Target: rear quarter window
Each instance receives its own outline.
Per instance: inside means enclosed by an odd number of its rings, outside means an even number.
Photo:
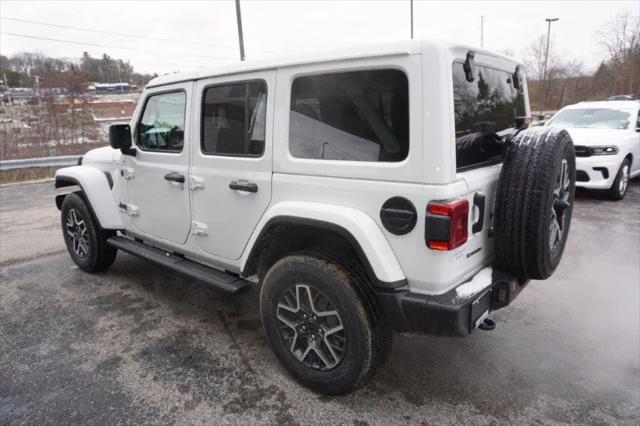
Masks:
[[[474,81],[468,82],[466,78],[462,63],[456,61],[453,65],[453,82],[457,170],[461,171],[501,162],[503,158],[505,141],[515,133],[518,127],[517,118],[523,117],[526,113],[523,89],[514,88],[512,73],[479,65],[475,67]]]
[[[404,160],[407,156],[409,148],[409,95],[408,80],[403,71],[392,69],[382,69],[321,74],[297,77],[293,82],[291,92],[289,139],[289,149],[292,156],[307,159],[382,162],[395,162]]]

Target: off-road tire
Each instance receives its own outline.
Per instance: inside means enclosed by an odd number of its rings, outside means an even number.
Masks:
[[[630,177],[631,162],[629,158],[625,158],[620,167],[618,171],[615,179],[611,187],[607,190],[607,194],[610,199],[617,201],[622,200],[625,196],[628,188],[628,184]],[[626,181],[622,180],[626,179]]]
[[[524,130],[514,137],[508,147],[498,184],[495,205],[494,230],[494,245],[497,267],[512,273],[522,279],[547,279],[559,264],[566,242],[571,220],[575,190],[575,151],[571,138],[565,130],[541,127]],[[560,201],[553,195],[560,179],[563,199],[566,203]],[[562,232],[555,233],[554,229],[560,230],[559,222],[562,222]],[[562,178],[563,169],[568,180]],[[552,246],[552,236],[555,241]]]
[[[385,359],[389,351],[391,339],[391,333],[373,296],[367,294],[368,290],[358,274],[317,253],[302,253],[288,256],[275,263],[266,274],[262,285],[260,297],[260,310],[263,327],[269,343],[277,357],[287,371],[304,386],[316,392],[324,394],[342,394],[353,390],[365,383],[375,370]],[[302,360],[295,356],[290,345],[282,336],[282,330],[287,328],[278,318],[278,305],[287,291],[299,285],[307,285],[322,293],[333,305],[340,318],[344,330],[345,344],[342,358],[334,367],[321,371],[305,364],[306,358]]]
[[[112,247],[107,244],[107,239],[115,234],[115,232],[101,229],[91,210],[82,196],[76,193],[73,193],[66,196],[63,201],[61,208],[61,223],[63,235],[68,251],[72,259],[80,269],[89,272],[97,272],[102,271],[112,265],[116,257],[117,249]],[[86,228],[86,253],[83,252],[79,254],[74,246],[74,241],[72,237],[68,232],[68,224],[73,210],[77,219],[83,221]]]

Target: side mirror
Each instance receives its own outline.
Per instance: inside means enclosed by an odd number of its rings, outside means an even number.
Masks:
[[[116,125],[111,125],[109,128],[109,138],[110,146],[115,149],[120,149],[123,154],[128,155],[135,156],[136,150],[131,148],[132,143],[131,136],[131,127],[127,124],[118,124]]]

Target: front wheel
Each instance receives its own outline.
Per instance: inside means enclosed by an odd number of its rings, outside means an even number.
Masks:
[[[631,162],[627,157],[623,162],[618,172],[611,188],[607,191],[610,198],[617,201],[622,200],[625,196],[628,188],[628,184],[630,177]]]
[[[372,298],[367,297],[363,284],[356,274],[349,272],[336,263],[319,256],[302,254],[285,257],[276,263],[265,276],[260,295],[260,309],[263,326],[270,345],[280,361],[289,373],[306,387],[323,394],[338,394],[353,390],[366,381],[376,366],[384,360],[389,346],[390,332]]]
[[[79,194],[73,193],[66,196],[61,206],[61,222],[63,235],[69,254],[78,267],[88,272],[97,272],[108,268],[115,260],[117,250],[107,244],[107,239],[114,235],[113,231],[102,230],[93,216],[85,200]]]

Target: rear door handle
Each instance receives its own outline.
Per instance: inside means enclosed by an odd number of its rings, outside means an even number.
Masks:
[[[164,179],[171,182],[182,183],[186,182],[185,181],[185,176],[177,172],[171,172],[164,175]]]
[[[258,191],[258,185],[254,183],[246,181],[240,180],[236,181],[232,181],[229,185],[229,188],[233,190],[244,191],[253,193],[257,193]]]

